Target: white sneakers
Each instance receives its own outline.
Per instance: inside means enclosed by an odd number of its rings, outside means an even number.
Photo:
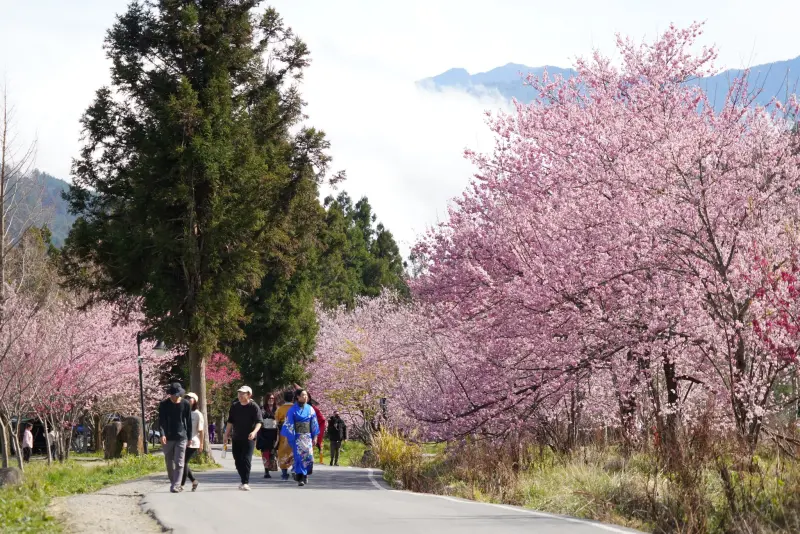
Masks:
[[[249,484],[240,484],[239,489],[239,490],[246,491],[250,491],[251,488],[250,488]]]

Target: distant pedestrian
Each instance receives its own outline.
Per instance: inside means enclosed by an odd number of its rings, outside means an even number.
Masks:
[[[275,449],[277,444],[278,431],[275,419],[275,416],[278,409],[276,399],[274,394],[268,394],[265,398],[265,402],[262,408],[262,426],[257,439],[256,448],[261,451],[262,461],[265,473],[263,478],[271,478],[270,470],[276,470],[277,468]]]
[[[182,490],[188,477],[192,484],[192,492],[196,491],[199,482],[195,479],[190,467],[190,460],[196,455],[202,453],[204,445],[205,427],[203,414],[199,409],[198,398],[195,393],[189,393],[187,396],[191,406],[191,417],[192,423],[190,439],[187,447],[184,465],[184,470],[180,486]]]
[[[325,418],[320,409],[318,403],[308,394],[308,403],[314,411],[317,418],[318,423],[319,427],[319,434],[316,441],[316,445],[321,457],[322,457],[322,449],[326,428],[327,423]]]
[[[250,491],[249,480],[256,437],[262,425],[262,419],[260,407],[251,399],[252,389],[246,385],[238,389],[238,400],[232,404],[230,409],[224,437],[224,444],[226,444],[232,432],[232,451],[237,471],[241,480],[239,490]]]
[[[330,466],[339,466],[339,456],[343,442],[347,441],[347,429],[346,425],[340,416],[338,410],[334,410],[332,415],[328,420],[328,436],[330,443],[330,453],[331,457],[330,462]]]
[[[308,393],[302,389],[298,389],[295,395],[296,402],[287,413],[286,420],[281,430],[281,434],[287,438],[292,447],[294,460],[293,465],[296,480],[301,487],[308,483],[308,476],[313,473],[314,457],[314,440],[319,434],[319,426],[315,412],[308,404]]]
[[[212,420],[208,426],[209,438],[211,443],[215,443],[215,436],[216,426],[214,422]]]
[[[33,426],[31,423],[27,423],[23,435],[22,447],[23,461],[25,462],[29,462],[32,454],[33,442],[33,436],[32,432]]]
[[[191,408],[189,402],[182,398],[186,393],[179,382],[170,385],[167,391],[168,397],[159,403],[159,425],[161,433],[161,438],[168,476],[170,480],[170,492],[175,493],[182,491],[181,481],[184,469],[187,444],[192,432],[192,423]]]

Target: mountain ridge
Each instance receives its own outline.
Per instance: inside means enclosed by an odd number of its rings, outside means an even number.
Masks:
[[[22,179],[30,181],[20,188],[21,196],[15,201],[20,203],[12,220],[8,222],[11,235],[15,238],[19,236],[29,224],[40,227],[45,225],[50,229],[52,244],[58,248],[62,247],[76,218],[69,213],[67,203],[61,196],[69,187],[69,183],[37,169]]]
[[[578,74],[574,69],[554,66],[531,67],[526,65],[512,62],[486,71],[473,74],[463,68],[452,68],[440,74],[416,81],[417,86],[433,90],[460,89],[470,94],[479,95],[485,94],[486,90],[496,89],[502,96],[508,99],[514,98],[523,102],[529,102],[535,99],[537,93],[523,83],[524,76],[530,73],[540,77],[546,69],[550,76],[561,75],[567,78]],[[787,91],[790,94],[800,92],[800,56],[791,59],[775,61],[750,67],[747,79],[751,90],[760,89],[755,102],[765,106],[774,97],[780,100],[785,99]],[[733,80],[742,76],[747,69],[741,68],[731,68],[693,82],[703,88],[718,108],[722,106],[728,89]]]

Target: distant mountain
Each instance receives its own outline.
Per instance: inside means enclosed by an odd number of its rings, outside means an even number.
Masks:
[[[747,80],[751,91],[761,90],[755,101],[766,106],[774,97],[781,101],[786,101],[787,95],[800,93],[800,56],[793,59],[764,64],[751,67]],[[745,69],[731,69],[711,77],[701,79],[696,83],[705,90],[712,102],[719,108],[723,104],[730,85],[734,80],[743,76]]]
[[[13,235],[22,229],[16,226],[28,223],[33,216],[33,224],[40,226],[46,224],[51,231],[53,244],[59,248],[63,245],[71,227],[76,218],[68,213],[68,205],[61,195],[70,187],[67,182],[40,171],[36,170],[31,175],[32,184],[27,184],[19,189],[25,193],[24,206],[16,212],[16,216],[11,223],[11,231]]]
[[[42,204],[44,211],[45,222],[48,226],[52,233],[52,239],[55,246],[60,248],[63,244],[76,218],[68,212],[68,204],[62,197],[62,193],[69,189],[69,183],[43,172],[38,172],[43,187]]]
[[[418,86],[436,90],[451,88],[461,89],[470,94],[478,96],[495,89],[503,96],[509,99],[514,98],[523,102],[531,102],[537,94],[528,86],[523,84],[523,75],[530,73],[541,76],[546,68],[550,76],[561,75],[567,78],[576,74],[575,70],[549,66],[531,67],[520,64],[510,63],[486,72],[471,75],[468,71],[462,68],[455,68],[433,77],[424,79],[417,82]]]
[[[483,73],[471,74],[463,68],[454,68],[436,76],[417,81],[418,86],[436,90],[448,88],[458,88],[477,96],[495,90],[508,99],[515,98],[522,102],[531,102],[536,96],[535,92],[524,84],[520,73],[526,76],[529,72],[540,77],[546,68],[550,76],[561,75],[567,78],[577,74],[574,69],[548,66],[532,67],[520,64],[510,63]],[[788,90],[789,94],[800,92],[800,57],[791,60],[775,62],[751,67],[747,81],[751,90],[761,89],[755,101],[765,106],[774,96],[784,101]],[[743,75],[744,69],[732,69],[694,82],[704,89],[716,107],[721,107],[731,83],[735,79]]]

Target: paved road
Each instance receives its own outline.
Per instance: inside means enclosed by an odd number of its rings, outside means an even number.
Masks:
[[[143,506],[177,534],[268,532],[323,532],[327,534],[428,534],[484,533],[501,534],[596,534],[611,533],[620,534],[634,532],[623,528],[558,517],[513,507],[483,504],[447,497],[417,494],[389,489],[378,474],[367,469],[333,468],[317,465],[307,487],[300,488],[293,482],[283,482],[278,479],[265,480],[259,464],[255,463],[250,493],[237,490],[239,482],[230,453],[227,459],[218,459],[224,469],[197,474],[200,485],[196,493],[170,494],[168,485],[146,496]]]

